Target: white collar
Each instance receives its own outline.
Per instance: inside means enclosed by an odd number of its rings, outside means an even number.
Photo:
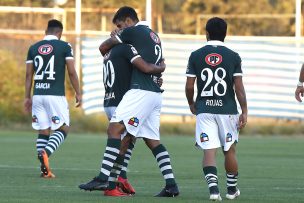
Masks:
[[[149,27],[149,25],[147,21],[139,21],[135,26],[139,25],[143,25]]]
[[[224,42],[216,40],[210,40],[208,41],[207,41],[206,45],[219,46],[225,46]]]
[[[54,35],[46,35],[43,40],[58,40],[58,37]]]

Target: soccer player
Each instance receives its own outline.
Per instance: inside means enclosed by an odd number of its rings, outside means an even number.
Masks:
[[[238,141],[238,130],[244,127],[247,121],[247,105],[246,96],[242,80],[241,58],[238,54],[225,46],[224,41],[227,29],[227,24],[223,19],[215,17],[208,20],[206,27],[206,32],[207,42],[205,46],[191,53],[186,72],[187,78],[185,90],[186,95],[191,112],[196,115],[196,145],[203,150],[204,153],[202,162],[204,175],[208,185],[210,194],[210,200],[220,201],[221,197],[218,187],[218,180],[216,162],[216,154],[217,148],[222,147],[225,158],[225,167],[227,179],[227,190],[226,199],[234,199],[240,195],[240,191],[237,187],[238,171],[238,166],[236,156],[236,144]],[[241,107],[242,113],[238,116],[237,105],[235,98],[235,93]],[[196,101],[194,101],[194,85],[197,78],[197,94]]]
[[[133,69],[130,90],[126,93],[122,100],[119,104],[110,122],[108,129],[108,140],[99,176],[88,183],[80,185],[80,188],[87,190],[94,190],[98,189],[103,190],[109,186],[107,181],[114,163],[118,155],[121,144],[120,136],[125,130],[136,138],[140,137],[143,138],[146,144],[151,150],[157,161],[161,172],[167,184],[157,196],[162,197],[172,197],[177,196],[179,192],[174,176],[168,151],[160,142],[159,128],[160,122],[160,114],[162,97],[161,95],[162,91],[156,81],[160,75],[155,75],[145,74],[137,69]],[[157,34],[152,31],[144,22],[139,22],[137,14],[133,8],[127,7],[122,7],[116,13],[113,19],[113,23],[119,28],[123,30],[116,35],[107,40],[99,47],[102,54],[106,53],[114,46],[120,43],[125,43],[132,44],[137,50],[143,59],[149,63],[159,64],[162,58],[162,53],[161,42]]]
[[[115,46],[106,54],[104,56],[103,68],[104,76],[103,80],[105,89],[104,106],[105,111],[109,120],[112,118],[116,108],[122,99],[125,93],[129,90],[133,66],[137,68],[144,73],[152,74],[162,73],[165,69],[165,64],[163,63],[159,66],[146,63],[140,56],[137,51],[132,45],[124,44],[120,44]],[[135,194],[135,191],[131,184],[128,182],[126,173],[127,167],[131,157],[135,142],[130,136],[123,132],[122,141],[127,147],[121,148],[120,153],[117,158],[114,166],[109,178],[109,188],[103,193],[107,196],[128,196],[128,194]],[[116,187],[116,181],[118,175],[118,182],[120,187]],[[120,190],[121,187],[123,191]]]
[[[69,110],[67,101],[65,97],[65,68],[67,67],[68,74],[72,85],[75,91],[76,103],[76,107],[80,106],[82,101],[78,77],[74,65],[73,51],[70,44],[60,40],[63,31],[63,27],[61,22],[55,19],[48,21],[48,25],[46,30],[44,39],[34,44],[29,48],[26,63],[25,99],[24,104],[25,110],[29,112],[32,110],[32,127],[38,131],[38,137],[36,141],[36,147],[38,154],[38,158],[41,164],[41,177],[48,178],[54,178],[55,176],[52,172],[49,165],[49,158],[65,140],[68,133],[70,123],[69,118]],[[32,81],[34,79],[33,96],[31,98]],[[54,132],[51,134],[51,129]]]
[[[304,65],[303,63],[299,76],[299,81],[296,88],[295,93],[295,97],[297,101],[302,102],[301,96],[302,98],[304,95],[304,89],[303,85],[304,77]]]

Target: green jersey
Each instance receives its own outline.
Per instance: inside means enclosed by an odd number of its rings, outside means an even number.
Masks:
[[[29,48],[26,63],[33,63],[35,73],[34,78],[34,82],[33,95],[48,95],[65,96],[65,84],[64,86],[65,76],[66,60],[73,59],[73,54],[71,46],[69,43],[59,40],[58,40],[56,36],[51,35],[47,35],[43,40],[36,43]]]
[[[198,114],[202,113],[223,114],[238,114],[235,97],[234,86],[234,76],[242,76],[241,59],[237,53],[225,47],[224,43],[219,41],[208,41],[207,45],[191,53],[188,64],[186,75],[189,77],[196,77],[197,79],[196,113]]]
[[[124,95],[130,88],[130,83],[133,65],[132,64],[133,60],[139,57],[138,53],[134,47],[130,45],[126,44],[120,44],[115,46],[104,56],[103,69],[103,79],[105,91],[104,103],[104,107],[118,106]]]
[[[134,26],[126,28],[115,37],[122,43],[132,44],[134,46],[141,56],[146,62],[159,65],[162,58],[162,48],[160,39],[157,34],[150,29],[147,25],[143,24],[143,22],[140,22]],[[131,89],[139,89],[156,92],[162,92],[162,91],[157,83],[157,81],[161,74],[155,75],[146,74],[137,69],[134,69],[132,74],[131,83]]]

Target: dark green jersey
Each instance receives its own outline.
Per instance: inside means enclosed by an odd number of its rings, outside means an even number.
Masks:
[[[160,39],[157,34],[152,31],[148,26],[141,22],[136,25],[125,29],[120,33],[116,36],[119,41],[123,43],[132,44],[136,49],[144,60],[149,63],[155,64],[159,64],[162,58],[162,50],[161,43]],[[162,92],[158,84],[157,85],[157,80],[160,75],[154,75],[146,74],[137,69],[134,69],[132,74],[131,83],[131,89],[139,89],[151,91],[156,92]]]
[[[132,61],[140,56],[138,54],[136,50],[133,46],[126,44],[119,44],[111,49],[104,57],[103,68],[103,78],[105,90],[104,107],[118,106],[124,95],[130,88],[130,83],[132,71]]]
[[[38,42],[30,47],[28,51],[27,59],[26,63],[33,63],[35,73],[34,78],[34,86],[33,95],[52,95],[65,96],[65,85],[64,87],[65,74],[66,60],[73,59],[73,54],[72,50],[71,45],[66,42],[57,39],[57,37],[52,35],[47,35],[43,40]]]
[[[196,77],[197,79],[196,113],[198,114],[202,113],[223,114],[237,114],[237,106],[235,98],[234,85],[234,76],[242,76],[241,59],[237,53],[225,47],[224,43],[219,41],[209,41],[207,45],[191,53],[188,64],[186,75],[189,77]]]

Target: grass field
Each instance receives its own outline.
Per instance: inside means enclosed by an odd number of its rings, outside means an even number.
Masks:
[[[170,136],[163,136],[162,141],[170,153],[174,171],[181,193],[178,198],[156,198],[152,196],[164,186],[164,182],[154,159],[151,153],[141,140],[138,141],[129,168],[129,179],[135,188],[137,193],[134,197],[116,198],[103,196],[102,192],[86,192],[78,190],[78,185],[89,180],[98,174],[100,163],[106,140],[105,136],[70,134],[67,140],[55,154],[50,158],[51,166],[57,178],[49,180],[39,178],[39,169],[36,157],[35,144],[36,135],[32,132],[13,132],[1,131],[0,136],[0,202],[27,202],[31,203],[54,202],[74,203],[79,202],[143,202],[147,203],[154,202],[208,202],[208,190],[205,182],[202,178],[201,159],[201,151],[196,149],[192,137]],[[241,197],[234,202],[243,203],[271,202],[275,203],[292,202],[304,202],[304,147],[304,137],[247,137],[241,138],[238,148],[239,171],[240,173],[239,186],[241,190]],[[222,166],[224,161],[220,152],[218,158],[219,182],[223,197],[225,194],[225,174]]]

